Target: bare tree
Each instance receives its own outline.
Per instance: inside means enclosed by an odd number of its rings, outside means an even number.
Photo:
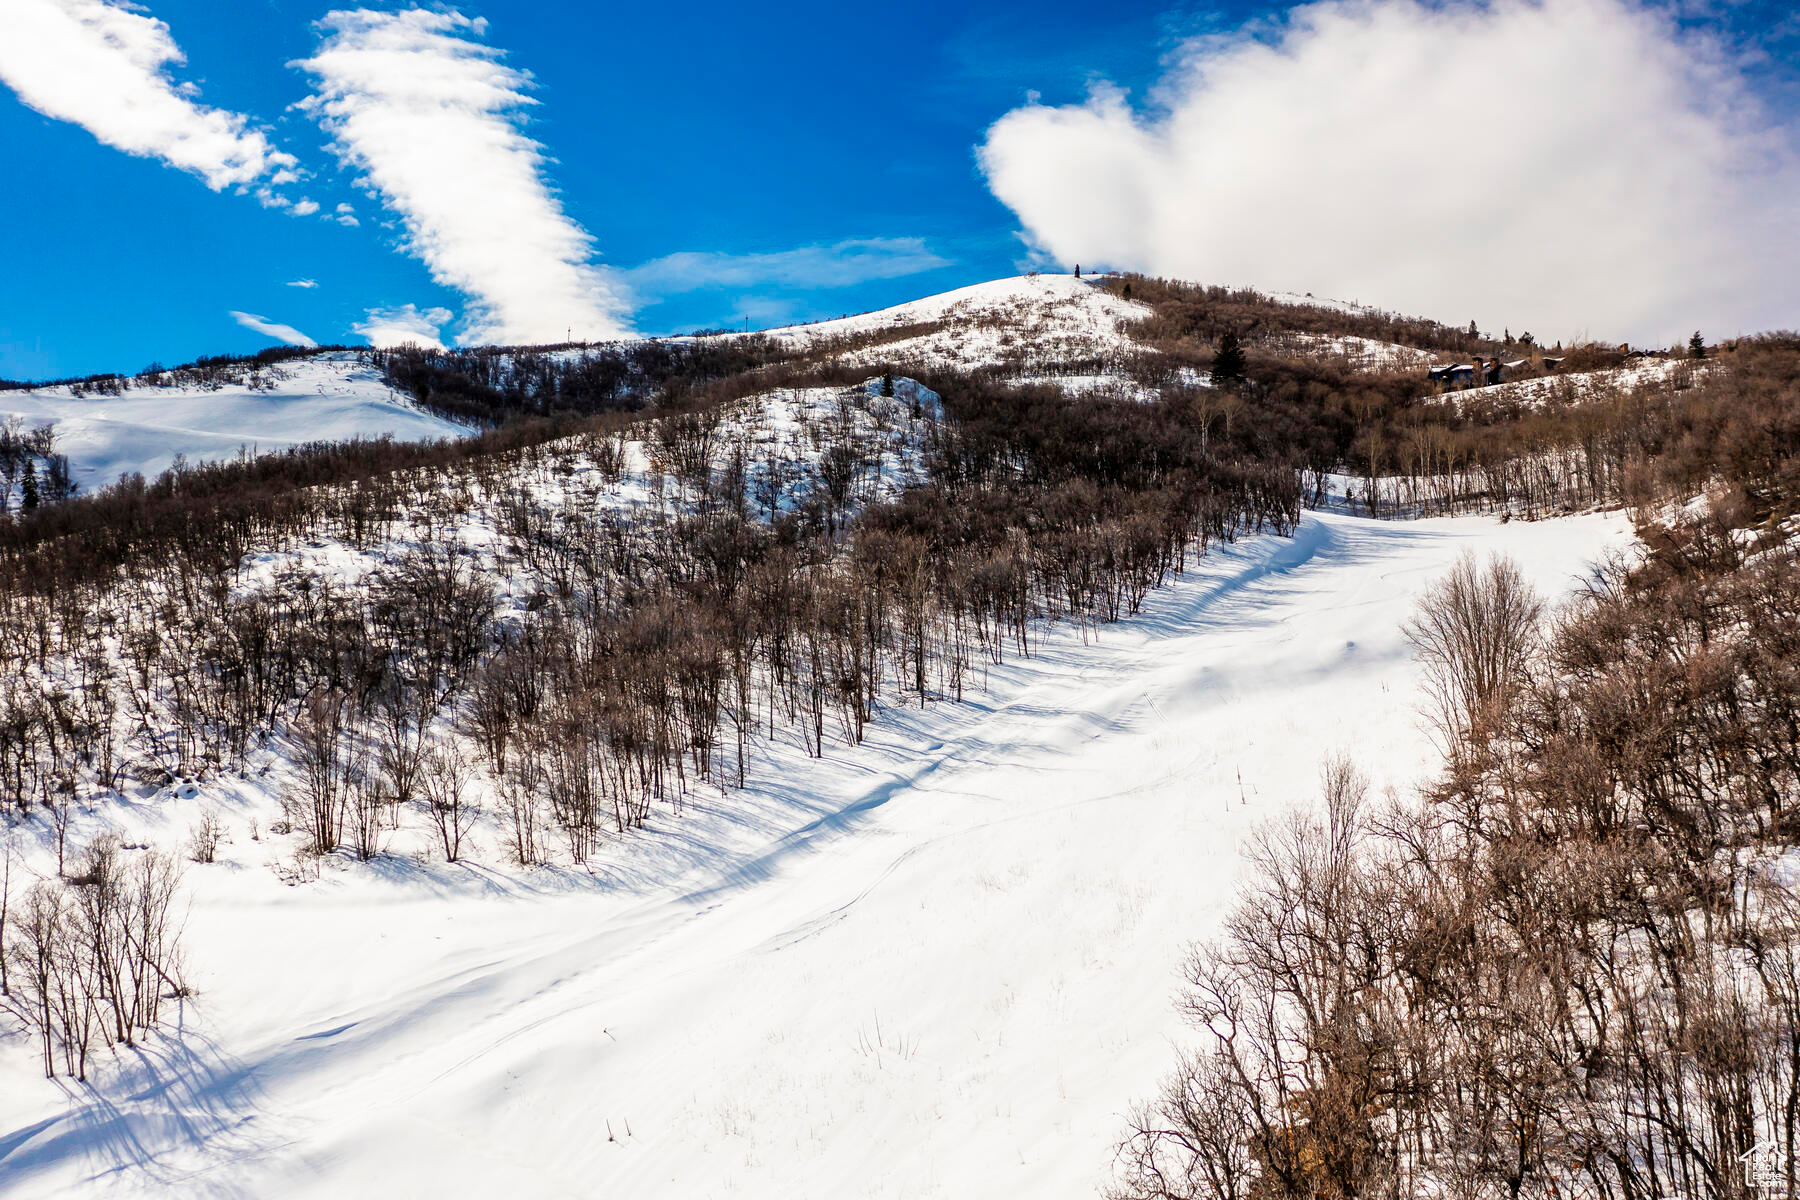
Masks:
[[[329,854],[342,843],[351,792],[360,775],[350,725],[347,699],[340,693],[316,688],[304,701],[292,727],[295,745],[295,761],[300,773],[300,788],[287,798],[291,821],[308,835],[311,850],[318,854]]]
[[[1513,560],[1495,557],[1484,566],[1466,552],[1446,577],[1428,589],[1404,630],[1423,664],[1429,717],[1445,750],[1456,757],[1484,744],[1497,727],[1506,707],[1524,685],[1533,649],[1538,645],[1544,604]]]
[[[480,815],[478,805],[468,796],[471,768],[461,750],[453,743],[427,752],[422,773],[422,787],[432,821],[438,833],[447,862],[457,862],[461,855],[464,840]]]

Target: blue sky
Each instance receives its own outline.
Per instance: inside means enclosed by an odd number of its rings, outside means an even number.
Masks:
[[[1536,315],[1658,337],[1689,321],[1792,325],[1791,246],[1768,247],[1791,233],[1795,19],[1782,5],[1724,0],[1558,0],[1481,5],[1385,0],[1325,4],[1284,20],[1281,9],[1035,0],[1031,3],[626,7],[528,1],[435,8],[430,36],[403,5],[371,5],[380,16],[321,26],[330,6],[271,0],[222,5],[191,0],[13,0],[0,24],[0,134],[10,185],[0,189],[0,378],[49,378],[255,349],[303,334],[325,343],[423,329],[448,341],[549,339],[552,327],[656,333],[837,316],[1013,272],[1031,261],[1095,261],[1189,277],[1344,294],[1453,319],[1524,327]],[[241,120],[227,141],[263,157],[247,183],[208,187],[207,145],[123,154],[114,110],[93,105],[85,60],[44,31],[71,13],[135,46],[159,20],[185,62],[150,62],[142,76],[197,87],[173,103]],[[468,123],[395,122],[379,44],[398,30],[423,88],[498,84],[534,102]],[[1506,173],[1470,192],[1434,189],[1417,164],[1472,141],[1497,148]],[[1531,307],[1546,272],[1570,264],[1620,283],[1578,294],[1579,308]],[[1748,231],[1663,270],[1655,248],[1698,220]],[[1389,195],[1338,149],[1406,128],[1381,173],[1404,190]],[[1442,264],[1502,244],[1519,280],[1468,280]],[[1546,130],[1592,112],[1581,138],[1584,176]],[[1662,176],[1641,175],[1645,146],[1706,162],[1671,165],[1675,200]],[[1562,38],[1568,54],[1482,54],[1510,38],[1527,47]],[[464,171],[460,149],[493,133],[504,142]],[[1533,97],[1549,106],[1539,126],[1512,128]],[[544,148],[543,163],[504,131],[518,128]],[[1292,208],[1297,192],[1322,194],[1330,209]],[[409,153],[422,139],[444,146],[435,163]],[[1617,97],[1594,93],[1595,79],[1617,78]]]
[[[901,245],[889,270],[943,260],[942,267],[845,286],[813,286],[801,276],[641,298],[631,323],[647,333],[750,321],[758,325],[858,311],[1013,271],[1026,253],[1012,216],[987,193],[972,154],[983,128],[1035,88],[1049,99],[1079,99],[1091,74],[1129,79],[1152,70],[1172,19],[1160,8],[1035,1],[1002,5],[805,3],[770,9],[707,3],[653,7],[521,2],[460,11],[490,18],[484,41],[536,80],[528,131],[556,159],[545,168],[568,216],[594,236],[597,261],[626,268],[677,253],[768,254],[866,239],[922,239],[922,253]],[[351,328],[373,306],[464,307],[457,292],[434,284],[424,264],[396,249],[405,233],[336,166],[324,133],[293,106],[312,90],[306,72],[286,65],[314,53],[325,6],[274,0],[227,6],[190,0],[154,0],[148,11],[166,24],[188,60],[170,73],[200,86],[200,103],[251,116],[313,176],[288,192],[322,205],[320,216],[299,219],[165,165],[106,147],[80,125],[43,116],[9,96],[0,101],[0,142],[16,185],[0,189],[0,224],[12,232],[0,272],[0,377],[37,378],[118,369],[274,344],[231,317],[241,311],[298,328],[320,341],[360,341]],[[355,208],[356,228],[321,219],[342,202]]]

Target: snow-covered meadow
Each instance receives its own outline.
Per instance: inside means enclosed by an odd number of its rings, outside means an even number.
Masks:
[[[68,456],[75,481],[85,493],[113,483],[123,474],[138,473],[150,479],[172,466],[179,455],[191,463],[233,458],[241,452],[266,453],[311,442],[390,436],[402,442],[466,436],[471,429],[421,409],[386,385],[378,371],[351,352],[327,351],[261,369],[252,384],[246,377],[214,387],[187,384],[164,387],[135,380],[120,396],[81,392],[66,385],[35,390],[0,391],[0,421],[15,417],[27,428],[54,424],[56,452]]]
[[[428,853],[422,831],[372,863],[329,857],[315,876],[294,866],[297,838],[272,834],[283,773],[137,797],[103,818],[132,841],[177,848],[204,811],[218,813],[228,832],[216,863],[187,867],[186,976],[196,989],[176,1020],[137,1049],[102,1056],[91,1086],[44,1080],[22,1039],[0,1045],[0,1194],[134,1196],[1093,1196],[1126,1107],[1151,1089],[1184,1033],[1171,1005],[1181,954],[1231,903],[1242,841],[1255,824],[1311,797],[1322,758],[1347,750],[1381,787],[1406,793],[1431,769],[1432,751],[1414,713],[1416,673],[1398,628],[1422,589],[1466,550],[1511,554],[1546,593],[1565,594],[1592,561],[1631,537],[1617,513],[1522,524],[1470,518],[1390,524],[1316,512],[1292,540],[1263,537],[1218,547],[1130,619],[1085,635],[1073,626],[1048,632],[1031,658],[996,666],[966,704],[884,711],[862,746],[810,760],[797,743],[762,744],[747,792],[700,794],[679,818],[662,811],[579,870],[506,868],[494,828],[478,830],[475,861],[448,865]]]

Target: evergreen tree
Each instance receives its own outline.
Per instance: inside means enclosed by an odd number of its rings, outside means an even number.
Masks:
[[[1081,270],[1080,265],[1078,262],[1075,266],[1074,277],[1079,280],[1081,277]]]
[[[1700,332],[1696,330],[1689,341],[1688,348],[1690,358],[1699,359],[1706,357],[1706,344]]]
[[[881,379],[880,395],[884,397],[893,397],[895,393],[893,372],[891,368],[884,368]]]
[[[21,488],[22,508],[28,511],[38,507],[40,499],[35,459],[28,458],[25,464]]]
[[[1212,382],[1215,387],[1230,388],[1245,381],[1246,360],[1237,336],[1234,332],[1228,331],[1222,335],[1211,369]]]
[[[1468,329],[1468,336],[1472,339],[1477,339],[1480,337],[1476,321],[1472,319]]]

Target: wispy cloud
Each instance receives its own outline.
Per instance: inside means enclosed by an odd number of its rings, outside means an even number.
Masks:
[[[502,52],[472,39],[486,35],[486,22],[451,11],[357,9],[332,12],[319,22],[325,38],[313,57],[297,64],[315,78],[315,94],[300,104],[334,138],[333,150],[401,219],[408,233],[406,249],[426,264],[435,280],[471,299],[462,341],[516,343],[611,338],[628,332],[628,307],[616,273],[593,263],[593,238],[565,213],[545,177],[544,149],[521,131],[531,79],[502,62]]]
[[[785,286],[805,288],[839,288],[874,280],[902,277],[951,265],[951,261],[934,252],[922,238],[905,237],[852,240],[765,253],[680,252],[647,262],[624,273],[633,288],[650,295],[667,295],[712,288]]]
[[[388,347],[410,344],[442,350],[441,330],[454,316],[449,310],[439,307],[421,310],[411,303],[403,306],[370,309],[362,322],[353,325],[353,331],[374,346]]]
[[[304,289],[314,289],[319,286],[317,282],[310,278],[303,278],[287,282],[286,286]]]
[[[135,156],[154,158],[198,176],[214,191],[233,186],[255,191],[263,203],[280,208],[288,203],[272,187],[298,179],[296,158],[278,149],[243,115],[198,104],[194,85],[175,81],[167,68],[186,62],[167,25],[134,4],[104,0],[0,0],[0,78],[30,107],[48,117],[80,125],[105,144]]]
[[[1792,322],[1800,300],[1800,162],[1793,135],[1758,108],[1731,55],[1706,35],[1677,27],[1666,8],[1643,0],[1331,0],[1294,9],[1283,22],[1185,44],[1147,105],[1133,106],[1121,91],[1101,85],[1084,105],[1020,107],[991,127],[979,155],[992,191],[1017,213],[1032,244],[1057,261],[1113,265],[1225,284],[1246,283],[1346,296],[1441,317],[1560,336],[1585,329],[1656,342],[1682,335],[1697,325],[1724,333]]]
[[[316,346],[317,342],[311,337],[289,325],[271,321],[261,316],[234,310],[229,314],[242,326],[289,345],[308,347]]]

